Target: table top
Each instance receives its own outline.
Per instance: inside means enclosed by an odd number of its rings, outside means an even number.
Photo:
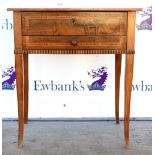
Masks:
[[[31,11],[29,12],[34,11],[84,11],[82,12],[90,11],[88,12],[94,11],[98,12],[103,11],[142,11],[142,8],[8,8],[7,11],[22,11],[27,12]]]

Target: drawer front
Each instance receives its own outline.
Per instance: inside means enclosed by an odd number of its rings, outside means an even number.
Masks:
[[[127,23],[127,12],[23,12],[22,15],[22,35],[126,35]]]
[[[127,40],[125,36],[23,36],[23,41],[22,39],[23,45],[23,49],[126,49],[126,40]]]

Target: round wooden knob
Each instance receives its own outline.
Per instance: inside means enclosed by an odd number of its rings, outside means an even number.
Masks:
[[[71,41],[72,45],[76,46],[77,44],[77,40],[73,40]]]

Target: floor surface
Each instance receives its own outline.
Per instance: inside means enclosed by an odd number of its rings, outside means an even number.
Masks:
[[[123,147],[124,143],[123,134],[123,121],[121,121],[119,125],[115,125],[115,121],[31,121],[25,125],[24,147],[19,149],[17,147],[17,138],[18,130],[17,121],[3,121],[2,126],[2,155],[152,155],[152,121],[130,121],[130,146],[127,150]]]

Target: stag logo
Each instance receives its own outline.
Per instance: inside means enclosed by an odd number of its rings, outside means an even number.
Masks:
[[[3,80],[2,85],[2,89],[5,90],[14,90],[15,86],[15,80],[16,76],[15,71],[15,67],[11,67],[9,68],[4,69],[6,70],[2,70],[2,78]]]
[[[88,72],[88,75],[92,77],[94,79],[95,77],[96,80],[90,85],[87,85],[89,90],[91,91],[92,90],[99,90],[103,91],[104,90],[106,86],[105,83],[107,79],[108,76],[107,69],[106,67],[102,67],[100,68],[95,69],[97,70],[92,69],[91,72]],[[96,79],[97,77],[99,79]]]
[[[151,7],[147,7],[144,11],[139,11],[138,14],[140,18],[140,21],[138,25],[137,23],[137,29],[140,30],[152,30],[152,6],[149,6]]]

